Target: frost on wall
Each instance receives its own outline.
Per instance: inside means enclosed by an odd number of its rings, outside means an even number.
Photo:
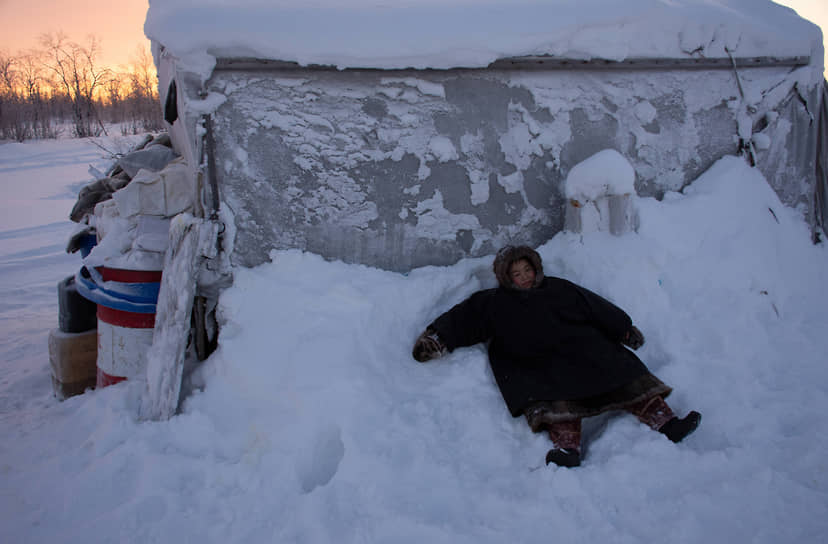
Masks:
[[[635,168],[637,194],[659,198],[664,192],[681,189],[723,155],[736,153],[738,142],[737,117],[744,105],[731,70],[706,71],[703,79],[695,71],[505,71],[483,70],[431,71],[332,71],[307,69],[215,72],[208,89],[228,97],[215,114],[217,164],[223,198],[234,214],[237,228],[234,262],[251,267],[267,260],[269,250],[298,247],[332,258],[402,271],[428,264],[449,264],[463,257],[490,254],[505,243],[541,244],[563,228],[565,203],[563,180],[574,165],[603,149],[617,149]],[[772,183],[782,175],[803,181],[785,185],[787,203],[806,201],[808,171],[800,160],[779,151],[790,147],[790,123],[802,123],[808,112],[799,101],[791,101],[786,69],[764,69],[755,78],[743,75],[743,86],[756,90],[752,106],[756,123],[765,133],[755,141],[766,144],[758,153],[764,173]],[[763,111],[771,122],[761,123]]]

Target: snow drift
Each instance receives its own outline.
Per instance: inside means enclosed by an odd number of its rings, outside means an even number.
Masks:
[[[782,205],[760,173],[733,156],[722,160],[681,193],[668,193],[662,201],[635,197],[641,229],[617,238],[604,233],[557,235],[539,248],[547,274],[568,277],[613,300],[629,312],[648,338],[639,355],[659,377],[676,388],[670,403],[680,412],[698,408],[705,416],[699,431],[677,446],[623,413],[590,419],[585,426],[585,465],[572,470],[542,466],[549,441],[509,415],[493,382],[482,346],[459,350],[442,360],[423,365],[410,358],[413,338],[433,317],[477,289],[494,285],[490,257],[464,260],[450,267],[423,267],[404,274],[335,262],[295,250],[273,252],[273,263],[236,271],[235,284],[220,297],[220,349],[187,379],[181,414],[164,423],[136,423],[139,384],[127,382],[57,403],[49,398],[47,362],[32,370],[43,385],[30,388],[32,401],[3,405],[0,536],[4,542],[331,542],[504,542],[554,538],[569,542],[813,542],[828,531],[824,451],[828,448],[827,296],[822,288],[828,263],[825,247],[810,245],[808,228],[799,213]],[[5,351],[11,377],[20,375],[13,352]]]

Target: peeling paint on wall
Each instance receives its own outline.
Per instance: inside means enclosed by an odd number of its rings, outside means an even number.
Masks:
[[[562,181],[573,166],[604,148],[618,151],[635,167],[637,194],[660,198],[665,192],[679,190],[723,155],[736,153],[739,97],[732,71],[706,71],[702,79],[696,71],[517,71],[499,70],[415,71],[335,71],[295,69],[254,72],[216,71],[209,83],[210,90],[227,97],[214,116],[222,197],[236,217],[235,261],[248,267],[267,261],[269,250],[299,247],[333,258],[402,271],[428,264],[449,264],[463,257],[488,254],[507,243],[541,244],[563,228],[565,203]],[[787,155],[792,123],[803,124],[808,112],[782,95],[774,102],[767,97],[756,105],[758,112],[782,110],[763,130],[769,145],[760,155],[764,174],[789,204],[805,206],[814,157]],[[744,84],[759,88],[784,86],[788,70],[768,67],[742,75]]]

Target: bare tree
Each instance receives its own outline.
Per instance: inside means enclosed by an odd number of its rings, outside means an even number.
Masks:
[[[153,59],[148,47],[139,45],[131,58],[129,80],[131,105],[130,109],[133,122],[133,132],[140,130],[147,131],[157,131],[163,129],[160,106],[158,101],[157,80]]]
[[[35,138],[57,138],[57,131],[54,127],[52,121],[53,114],[50,107],[49,92],[52,83],[44,76],[43,70],[42,53],[37,51],[29,51],[19,56],[19,79],[26,102],[26,122],[30,129],[31,136]]]
[[[23,116],[23,102],[20,90],[20,78],[18,68],[19,63],[18,59],[0,51],[0,139],[11,139],[22,142],[27,138],[27,132]]]
[[[41,43],[45,49],[44,65],[55,75],[57,82],[71,102],[75,134],[79,137],[93,136],[99,134],[104,128],[96,109],[96,94],[105,84],[110,75],[110,70],[96,65],[99,48],[98,40],[93,36],[89,36],[87,45],[83,46],[68,39],[65,34],[60,32],[55,34],[49,33],[41,36]]]
[[[111,77],[108,80],[105,86],[106,102],[105,106],[107,113],[107,119],[113,123],[117,123],[123,120],[124,99],[123,94],[123,81],[126,76],[122,73],[113,72]]]
[[[164,128],[157,90],[157,79],[151,55],[147,47],[137,47],[128,67],[119,72],[97,67],[98,42],[91,36],[87,47],[71,41],[63,34],[42,35],[41,42],[46,49],[18,53],[15,57],[0,51],[0,138],[21,141],[30,138],[56,138],[62,122],[70,121],[75,136],[84,137],[105,132],[104,119],[109,123],[120,123],[123,134],[160,131]]]
[[[15,69],[16,59],[2,51],[0,51],[0,100],[8,95],[14,89],[15,85],[14,81],[16,72]],[[2,101],[0,101],[0,115],[2,115]]]

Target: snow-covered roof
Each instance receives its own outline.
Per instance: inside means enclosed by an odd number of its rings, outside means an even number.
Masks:
[[[340,68],[422,68],[485,67],[497,59],[526,56],[550,55],[558,58],[623,60],[632,58],[749,57],[810,57],[822,72],[822,41],[820,28],[798,16],[793,10],[766,0],[504,0],[198,0],[150,0],[144,33],[195,71],[209,73],[216,58],[256,58],[295,62],[301,65],[328,65]]]

